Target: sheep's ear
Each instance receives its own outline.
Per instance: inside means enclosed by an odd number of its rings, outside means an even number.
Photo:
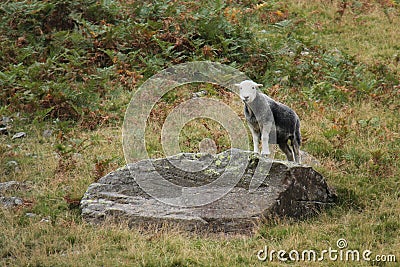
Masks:
[[[234,84],[235,87],[240,87],[240,84]]]
[[[262,84],[256,84],[257,87],[262,87],[264,85]]]

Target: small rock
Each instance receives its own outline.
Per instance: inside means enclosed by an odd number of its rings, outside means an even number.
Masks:
[[[0,205],[6,207],[6,208],[10,208],[23,205],[24,201],[20,198],[16,197],[0,197]]]
[[[321,166],[321,164],[318,159],[313,156],[307,152],[305,151],[300,150],[300,156],[302,164],[305,164],[313,167],[317,166]]]
[[[19,189],[21,187],[21,183],[20,183],[16,181],[10,181],[6,182],[0,183],[0,195],[10,191],[14,191]]]
[[[26,136],[26,133],[24,132],[19,132],[15,134],[14,134],[12,138],[13,139],[22,138]]]
[[[49,223],[50,222],[50,218],[48,217],[44,217],[46,218],[42,218],[40,222],[45,223]]]
[[[34,213],[26,213],[25,216],[29,218],[32,218],[38,216]]]
[[[38,155],[34,152],[32,153],[27,153],[25,154],[27,157],[38,158]]]
[[[2,127],[0,127],[0,134],[8,135],[6,134],[8,134],[8,130],[6,126]]]
[[[18,162],[14,161],[10,161],[6,163],[6,166],[10,168],[14,168],[14,171],[18,173],[21,171],[21,170],[18,165]]]
[[[7,125],[11,122],[12,122],[12,119],[9,117],[7,117],[3,116],[1,122],[2,124]]]
[[[52,136],[53,131],[49,129],[45,129],[47,130],[44,130],[42,134],[44,136],[42,137],[48,138]]]
[[[17,166],[18,164],[16,161],[12,160],[13,161],[9,161],[5,164],[8,166]]]
[[[207,95],[208,92],[205,90],[203,90],[198,92],[192,93],[192,97],[195,98],[203,97],[203,96]]]

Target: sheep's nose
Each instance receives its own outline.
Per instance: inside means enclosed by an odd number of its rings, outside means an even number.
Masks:
[[[248,101],[249,100],[249,96],[244,96],[244,101]]]

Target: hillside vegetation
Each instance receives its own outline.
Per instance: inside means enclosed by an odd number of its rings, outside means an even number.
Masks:
[[[397,263],[325,261],[321,262],[285,262],[290,266],[396,266],[400,259],[400,32],[400,2],[388,0],[366,1],[362,0],[260,1],[199,1],[71,0],[23,1],[9,0],[0,2],[0,124],[8,129],[0,133],[0,182],[15,180],[26,183],[28,189],[13,193],[25,201],[19,208],[0,208],[0,266],[266,266],[282,266],[279,262],[259,262],[257,252],[267,246],[276,250],[337,249],[336,241],[341,238],[347,239],[349,249],[371,250],[373,255],[396,255]],[[133,94],[146,80],[159,71],[176,64],[204,60],[215,61],[237,68],[259,83],[264,84],[263,92],[295,109],[302,121],[303,149],[314,156],[322,163],[317,168],[338,192],[337,206],[303,222],[284,219],[269,221],[257,226],[252,236],[200,236],[184,232],[172,225],[161,229],[128,229],[125,224],[94,226],[83,222],[80,216],[79,201],[89,185],[107,173],[125,164],[121,141],[121,130],[126,108]],[[242,105],[238,97],[225,89],[209,84],[194,84],[181,87],[163,97],[154,108],[148,122],[146,143],[150,157],[163,156],[160,134],[162,124],[169,112],[180,103],[192,97],[192,93],[207,90],[207,96],[224,101],[241,115]],[[203,138],[214,139],[218,152],[229,148],[230,144],[222,125],[207,119],[190,121],[181,131],[181,150],[196,152]],[[19,131],[27,134],[22,138],[12,138]]]

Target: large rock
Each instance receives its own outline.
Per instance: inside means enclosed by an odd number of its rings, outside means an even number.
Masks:
[[[171,223],[178,224],[188,230],[235,232],[248,232],[260,220],[274,216],[302,218],[315,214],[325,207],[332,205],[336,197],[335,193],[330,189],[322,176],[311,167],[284,161],[271,160],[263,156],[246,151],[232,149],[217,155],[184,153],[169,158],[144,160],[128,165],[105,176],[95,183],[91,184],[81,200],[82,217],[89,222],[98,223],[108,220],[126,221],[132,226]]]

